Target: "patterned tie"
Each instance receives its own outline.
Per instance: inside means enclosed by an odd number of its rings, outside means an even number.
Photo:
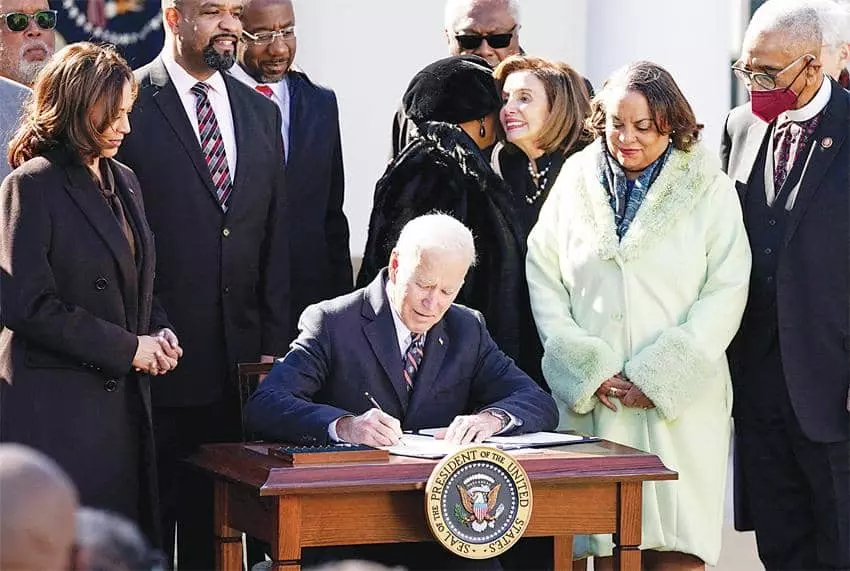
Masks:
[[[405,353],[403,364],[403,373],[404,379],[407,385],[408,391],[412,391],[415,377],[424,355],[423,348],[425,338],[423,334],[411,333],[411,342]]]
[[[210,104],[208,95],[209,85],[199,81],[190,89],[196,97],[196,110],[202,150],[216,190],[219,203],[224,211],[227,211],[229,199],[233,189],[223,141],[216,117]]]
[[[812,137],[820,121],[821,114],[817,114],[809,120],[798,122],[788,120],[778,123],[776,129],[774,137],[774,190],[778,195],[798,159],[806,152],[809,141]]]
[[[273,94],[273,92],[271,88],[267,85],[256,85],[255,90],[264,95],[268,98],[272,98]]]

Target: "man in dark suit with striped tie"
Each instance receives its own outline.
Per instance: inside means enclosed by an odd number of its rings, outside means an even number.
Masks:
[[[288,193],[289,217],[288,224],[293,268],[298,269],[291,274],[291,314],[296,317],[310,304],[350,292],[353,288],[348,224],[343,210],[344,190],[344,174],[337,99],[333,91],[312,82],[306,74],[293,68],[297,45],[293,0],[248,0],[242,13],[243,41],[239,46],[237,63],[228,71],[233,77],[270,98],[281,110]],[[292,338],[297,333],[293,321]]]
[[[136,172],[143,190],[148,220],[157,240],[156,287],[186,351],[179,368],[152,386],[154,429],[157,449],[164,545],[170,556],[177,519],[180,570],[214,568],[211,487],[181,467],[180,461],[205,442],[233,441],[241,437],[241,414],[235,371],[237,363],[269,360],[284,353],[290,340],[289,256],[280,111],[268,99],[222,72],[234,64],[241,27],[242,0],[163,0],[163,14],[166,39],[162,55],[136,72],[140,91],[131,117],[132,133],[125,138],[119,158]]]

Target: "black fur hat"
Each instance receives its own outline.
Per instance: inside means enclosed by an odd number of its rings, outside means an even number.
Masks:
[[[454,56],[439,60],[427,66],[413,77],[403,97],[404,110],[408,117],[417,124],[427,121],[438,121],[457,124],[481,118],[499,109],[502,103],[491,69],[485,59],[472,55]]]

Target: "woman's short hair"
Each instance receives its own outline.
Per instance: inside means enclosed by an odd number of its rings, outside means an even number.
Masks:
[[[107,127],[118,118],[122,103],[124,85],[130,83],[135,98],[137,85],[130,67],[112,46],[99,46],[86,41],[69,45],[56,53],[38,75],[27,103],[21,125],[9,145],[8,160],[13,167],[17,167],[27,160],[53,149],[65,149],[76,154],[84,163],[96,157],[109,145],[103,134]]]
[[[516,72],[528,71],[543,83],[547,97],[550,116],[538,136],[537,146],[546,153],[557,151],[568,152],[578,143],[587,144],[594,137],[585,129],[585,119],[589,115],[590,107],[589,95],[583,77],[567,64],[533,56],[515,55],[507,58],[498,65],[493,73],[501,93],[508,75]]]
[[[639,92],[646,98],[654,125],[660,134],[669,134],[676,149],[687,151],[699,138],[703,124],[697,123],[693,110],[670,73],[660,66],[649,61],[638,61],[623,67],[614,72],[591,102],[591,114],[587,122],[589,130],[598,136],[604,136],[607,112],[612,97],[617,97],[624,92]]]

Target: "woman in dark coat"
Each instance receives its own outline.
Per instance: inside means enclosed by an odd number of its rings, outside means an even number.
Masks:
[[[22,125],[10,144],[9,161],[15,169],[0,186],[0,412],[0,440],[21,443],[43,451],[57,461],[76,483],[82,504],[118,512],[139,523],[152,540],[157,540],[155,469],[151,430],[149,375],[162,374],[175,367],[182,350],[153,294],[155,260],[153,238],[146,222],[138,181],[131,170],[112,159],[130,128],[127,118],[136,87],[130,67],[111,49],[80,42],[58,52],[39,75]]]
[[[470,228],[475,238],[478,256],[476,265],[470,269],[463,287],[456,301],[483,312],[493,338],[505,353],[518,361],[523,307],[530,317],[527,295],[524,306],[521,301],[524,290],[524,245],[520,243],[508,187],[489,167],[489,150],[495,142],[498,126],[497,113],[501,105],[501,99],[487,62],[476,56],[455,56],[438,61],[426,67],[413,78],[403,98],[406,115],[416,124],[418,133],[391,163],[377,184],[364,257],[357,282],[359,288],[368,284],[388,262],[390,253],[402,227],[412,218],[435,210],[451,214]]]

